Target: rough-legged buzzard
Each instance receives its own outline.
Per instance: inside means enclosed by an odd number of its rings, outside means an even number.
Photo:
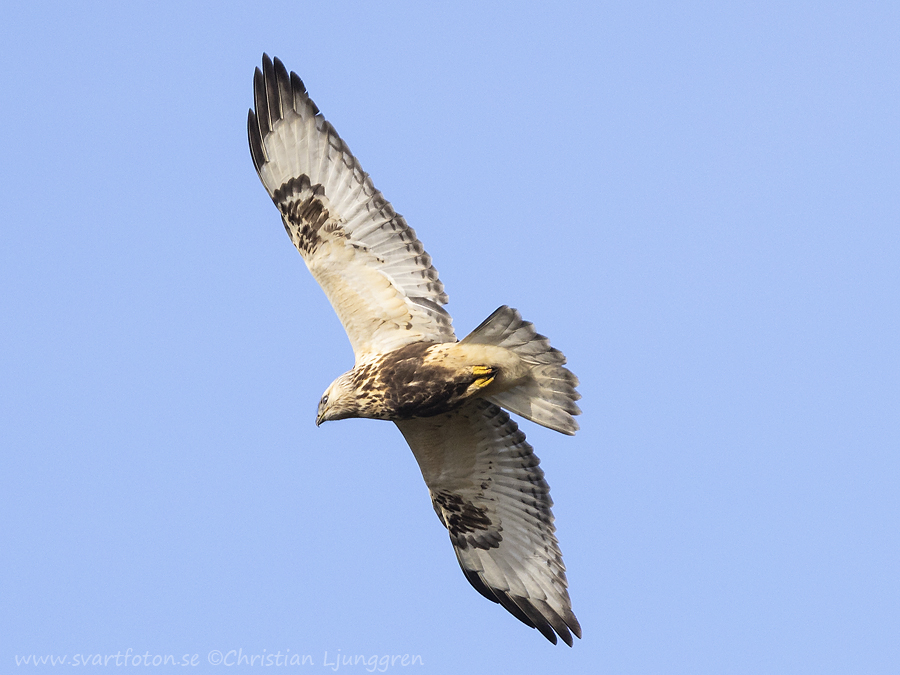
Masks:
[[[285,229],[337,312],[355,352],[355,366],[330,384],[319,404],[316,423],[354,416],[394,421],[417,459],[438,518],[447,530],[465,576],[479,592],[555,643],[558,635],[568,644],[582,632],[571,608],[563,562],[556,538],[548,486],[533,450],[506,410],[567,435],[577,431],[577,379],[564,365],[567,359],[514,310],[503,305],[469,335],[458,342],[444,306],[448,299],[431,259],[407,223],[382,196],[333,127],[322,117],[298,76],[264,54],[262,71],[256,69],[254,81],[255,110],[249,112],[248,129],[251,154],[258,174],[282,216]]]

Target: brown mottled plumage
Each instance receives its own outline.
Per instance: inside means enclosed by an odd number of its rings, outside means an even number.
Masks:
[[[280,212],[287,233],[332,304],[346,330],[355,354],[355,366],[331,383],[319,403],[316,423],[356,416],[393,421],[410,445],[429,490],[434,510],[446,528],[465,576],[479,592],[555,643],[559,635],[569,646],[582,631],[571,609],[564,566],[554,531],[549,489],[532,448],[505,409],[567,435],[577,431],[577,378],[564,366],[566,358],[514,310],[503,305],[463,340],[457,341],[443,305],[448,301],[437,273],[416,234],[382,196],[343,141],[308,96],[300,78],[266,55],[254,78],[255,109],[248,114],[248,137],[257,173]]]

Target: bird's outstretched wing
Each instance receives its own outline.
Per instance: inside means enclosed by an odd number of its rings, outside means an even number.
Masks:
[[[350,339],[358,362],[362,355],[385,352],[418,341],[445,342],[455,340],[450,316],[442,307],[448,300],[430,258],[403,217],[396,213],[364,172],[346,144],[319,112],[296,73],[289,73],[277,58],[273,61],[264,54],[262,72],[257,67],[254,79],[255,110],[249,111],[248,134],[252,157],[260,178],[281,213],[287,233],[330,300]]]
[[[458,560],[467,579],[485,597],[501,605],[526,624],[535,627],[555,645],[557,634],[571,647],[573,634],[581,638],[581,628],[571,609],[564,566],[556,538],[548,486],[531,447],[517,426],[501,408],[482,399],[475,399],[455,411],[437,416],[396,422],[416,457],[429,490],[436,513],[449,532]]]

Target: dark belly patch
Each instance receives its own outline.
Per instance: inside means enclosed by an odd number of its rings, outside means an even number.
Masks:
[[[492,374],[491,370],[481,367],[461,372],[433,363],[426,365],[423,360],[433,343],[415,343],[399,349],[385,356],[376,369],[378,381],[377,388],[383,392],[385,407],[391,419],[403,420],[418,417],[430,417],[453,410],[469,398],[474,383],[491,380]]]

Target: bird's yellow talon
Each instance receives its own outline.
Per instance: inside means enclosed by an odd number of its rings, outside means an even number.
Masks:
[[[490,383],[494,381],[495,378],[493,376],[485,378],[480,378],[476,380],[474,384],[477,388],[481,389],[487,387]]]

